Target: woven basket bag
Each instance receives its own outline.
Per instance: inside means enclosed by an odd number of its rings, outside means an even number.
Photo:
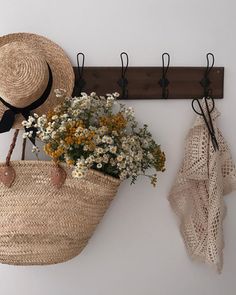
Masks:
[[[118,179],[103,174],[94,170],[90,170],[84,178],[80,180],[72,178],[70,168],[65,165],[58,166],[54,162],[48,161],[10,161],[11,155],[15,145],[19,130],[16,130],[5,164],[0,162],[0,263],[19,265],[35,265],[54,264],[69,260],[79,254],[86,245],[115,195],[120,184]]]

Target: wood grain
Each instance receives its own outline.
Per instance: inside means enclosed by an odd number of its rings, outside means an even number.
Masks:
[[[200,82],[204,75],[205,69],[204,67],[170,67],[168,71],[167,77],[169,81],[168,90],[169,95],[167,99],[188,99],[201,98],[204,92]],[[126,78],[128,79],[128,99],[162,99],[162,89],[159,84],[162,73],[162,67],[128,67]],[[85,67],[83,77],[86,83],[82,91],[89,93],[93,91],[100,95],[104,95],[107,93],[117,92],[122,93],[121,89],[117,83],[121,76],[121,67]],[[224,71],[224,67],[214,67],[209,76],[211,83],[209,87],[212,89],[212,94],[213,98],[223,98]],[[78,83],[78,74],[77,67],[74,67],[76,78],[76,86]],[[74,95],[79,95],[75,85]]]

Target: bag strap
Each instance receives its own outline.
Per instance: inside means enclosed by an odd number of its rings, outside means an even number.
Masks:
[[[23,139],[22,148],[22,152],[21,159],[22,161],[25,160],[25,156],[26,144],[27,139],[25,138]]]
[[[13,137],[12,142],[9,149],[6,159],[6,165],[9,166],[10,164],[10,160],[15,147],[19,132],[19,129],[17,129],[14,134]],[[25,155],[27,139],[25,138],[24,137],[22,144],[22,148],[21,159],[22,161],[25,160]]]
[[[19,129],[16,129],[13,136],[12,142],[9,149],[4,166],[0,167],[0,182],[1,182],[8,187],[11,187],[15,179],[16,175],[16,173],[14,169],[11,165],[11,157],[14,150],[19,133]],[[54,161],[54,164],[51,170],[51,182],[55,187],[59,189],[63,185],[65,181],[67,176],[65,171],[59,164]],[[22,151],[21,160],[24,160],[25,157],[26,139],[23,140]]]
[[[6,164],[1,167],[0,168],[0,182],[1,182],[6,186],[9,188],[10,188],[13,183],[15,179],[16,175],[14,168],[10,165],[10,160],[15,146],[19,131],[19,129],[16,129],[13,136],[12,142],[9,149],[6,159],[5,163]]]
[[[13,136],[12,142],[9,149],[6,159],[6,166],[10,166],[10,162],[12,154],[16,144],[17,138],[19,133],[19,129],[16,129]]]

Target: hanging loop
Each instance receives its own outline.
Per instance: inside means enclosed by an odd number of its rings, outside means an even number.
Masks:
[[[207,62],[207,66],[205,71],[204,76],[200,82],[200,83],[204,90],[204,97],[207,97],[211,95],[212,91],[209,87],[211,83],[210,78],[209,80],[209,75],[214,65],[215,59],[213,54],[211,53],[207,53],[206,56]],[[211,65],[210,62],[210,56],[211,58]]]
[[[77,55],[77,65],[78,73],[78,77],[75,90],[75,96],[80,96],[83,89],[86,84],[86,83],[83,77],[84,71],[85,56],[84,53],[80,52]],[[82,62],[80,66],[80,63],[80,55],[82,58]]]
[[[127,90],[128,85],[128,81],[126,77],[126,73],[129,65],[129,58],[127,53],[126,52],[122,52],[120,55],[121,63],[122,66],[121,71],[121,77],[118,81],[118,85],[120,86],[122,90],[122,94],[121,98],[127,98],[128,96],[128,88]],[[126,65],[124,62],[124,57],[126,60]]]
[[[167,99],[169,95],[168,87],[169,83],[169,80],[167,78],[167,73],[169,68],[170,62],[170,57],[169,53],[163,53],[162,56],[162,77],[159,81],[160,88],[161,86],[162,88],[162,98]],[[167,63],[165,67],[165,64],[165,55],[167,58]]]

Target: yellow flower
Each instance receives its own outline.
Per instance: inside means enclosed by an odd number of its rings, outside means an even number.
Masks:
[[[47,120],[48,122],[52,121],[52,117],[56,114],[55,113],[53,110],[49,110],[51,111],[48,111],[47,116]]]
[[[71,166],[75,164],[74,160],[70,159],[69,159],[65,162],[70,166]]]
[[[44,146],[44,151],[51,157],[54,159],[58,159],[64,152],[64,148],[62,147],[58,147],[54,150],[51,145],[52,144],[48,143]]]
[[[109,130],[110,131],[119,131],[125,128],[127,124],[127,122],[123,115],[120,112],[114,115],[104,116],[100,118],[100,126],[106,126]]]
[[[65,142],[70,145],[74,143],[74,140],[72,136],[68,136],[65,138]]]

